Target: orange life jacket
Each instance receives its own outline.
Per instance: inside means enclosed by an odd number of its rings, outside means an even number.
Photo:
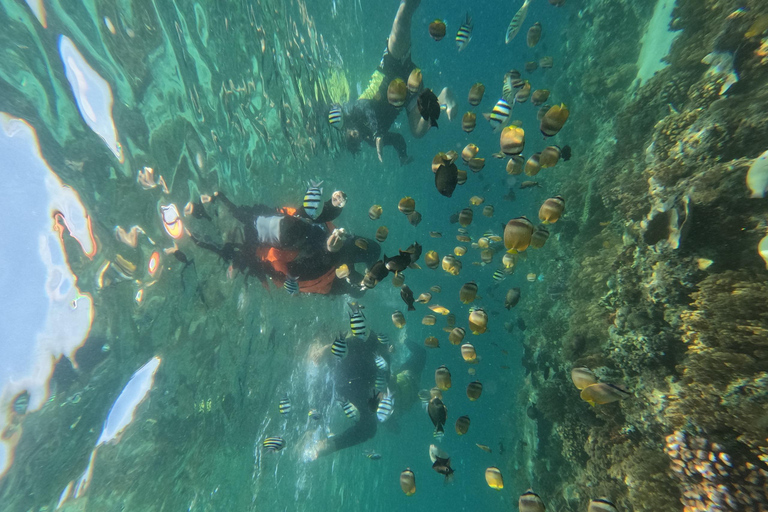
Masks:
[[[281,249],[265,246],[257,248],[256,252],[257,256],[261,261],[270,263],[273,269],[280,273],[285,277],[273,276],[273,280],[279,288],[284,284],[285,278],[289,275],[287,264],[294,260],[298,255],[298,251]],[[328,272],[315,279],[302,281],[298,281],[300,291],[307,293],[316,293],[325,294],[329,293],[335,278],[335,268],[331,268]],[[293,216],[298,210],[292,207],[282,207],[277,209],[281,214]],[[332,222],[328,221],[326,226],[331,233],[335,228]]]

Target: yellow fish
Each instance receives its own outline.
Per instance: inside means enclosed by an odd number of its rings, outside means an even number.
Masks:
[[[448,315],[450,312],[450,310],[444,307],[439,305],[434,304],[429,306],[429,309],[433,311],[442,315]]]

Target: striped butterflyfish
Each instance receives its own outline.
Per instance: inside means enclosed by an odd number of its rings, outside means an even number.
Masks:
[[[461,24],[457,33],[456,38],[456,43],[460,53],[467,45],[470,41],[473,27],[472,19],[468,12],[466,16],[465,22]]]
[[[283,288],[291,295],[296,295],[299,291],[299,284],[296,278],[290,276],[285,280]]]
[[[330,125],[339,130],[343,127],[343,118],[342,109],[339,104],[335,104],[331,106],[329,111],[328,118]]]
[[[388,379],[388,375],[380,373],[375,377],[374,387],[376,391],[381,392],[385,391],[387,389]]]
[[[381,356],[380,355],[376,355],[375,359],[375,363],[378,369],[382,371],[387,371],[388,369],[388,364],[386,360]]]
[[[507,273],[502,269],[498,269],[494,272],[493,277],[494,281],[499,282],[503,280],[507,277]]]
[[[342,408],[347,418],[355,419],[359,417],[359,411],[357,407],[352,403],[347,400],[347,401],[342,402]]]
[[[302,206],[307,215],[314,220],[319,215],[318,210],[322,200],[322,181],[318,182],[310,181],[310,186],[307,190],[304,197]]]
[[[365,317],[360,309],[356,309],[353,313],[350,314],[350,327],[353,335],[364,338],[366,337],[367,328],[366,323]]]
[[[385,334],[378,334],[377,337],[379,343],[384,344],[388,344],[390,341],[389,337]]]
[[[283,398],[282,398],[279,403],[279,410],[280,414],[288,414],[291,410],[291,404],[290,400],[287,396]]]
[[[342,359],[346,357],[347,353],[347,342],[342,333],[340,336],[335,339],[331,347],[331,351],[333,355]]]
[[[387,390],[387,394],[379,403],[377,410],[377,418],[379,422],[383,422],[387,420],[391,415],[394,407],[394,396],[389,393],[389,390]]]
[[[500,98],[494,107],[491,113],[484,113],[483,116],[490,124],[493,129],[497,129],[505,125],[509,117],[512,110],[512,107],[508,101],[503,98]]]
[[[285,443],[283,437],[274,436],[276,437],[269,437],[264,440],[263,446],[267,451],[274,452],[280,451],[284,446]]]

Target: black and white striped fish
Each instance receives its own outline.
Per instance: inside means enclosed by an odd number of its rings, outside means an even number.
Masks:
[[[319,215],[318,210],[322,201],[322,181],[318,182],[310,181],[310,185],[305,194],[303,201],[303,210],[314,220]]]
[[[285,443],[283,437],[274,436],[276,437],[269,437],[265,439],[263,443],[263,447],[270,452],[275,452],[279,451],[283,448]]]
[[[500,98],[494,107],[491,113],[483,113],[484,118],[488,121],[493,129],[496,130],[504,126],[508,119],[512,110],[512,107],[508,101],[503,98]]]
[[[291,410],[291,403],[288,397],[287,396],[280,400],[279,405],[279,410],[280,414],[288,414]]]
[[[346,416],[351,419],[355,419],[359,417],[359,411],[356,406],[352,403],[348,401],[344,401],[341,405]]]
[[[459,53],[466,47],[471,38],[472,31],[473,27],[472,19],[468,12],[466,14],[466,18],[464,23],[462,23],[458,31],[455,39],[458,49]]]
[[[350,313],[350,327],[353,335],[364,338],[366,337],[367,330],[367,326],[365,318],[359,306],[352,307],[350,304],[350,306],[352,309],[352,313]]]
[[[333,355],[342,359],[346,357],[347,353],[347,341],[342,334],[334,340],[333,345],[332,343],[331,351]]]
[[[393,411],[394,405],[394,396],[389,393],[389,390],[387,390],[387,394],[379,403],[377,410],[377,418],[379,422],[383,422],[387,420],[391,415]]]
[[[299,293],[300,289],[299,284],[296,278],[288,276],[284,283],[284,288],[290,295],[294,295]]]
[[[331,106],[329,111],[328,118],[330,125],[339,130],[343,127],[343,118],[342,109],[339,104],[335,104]]]
[[[379,392],[383,392],[387,389],[388,379],[388,375],[379,373],[376,377],[374,384],[375,391]]]
[[[387,344],[390,342],[389,337],[385,334],[379,334],[378,333],[377,338],[380,344]]]
[[[494,281],[499,282],[505,279],[507,276],[506,272],[502,269],[498,269],[494,272],[493,277]]]
[[[519,32],[525,20],[531,0],[525,0],[521,7],[513,17],[507,29],[505,39],[505,43],[509,43]]]
[[[375,359],[375,363],[378,369],[382,371],[387,371],[388,369],[388,364],[386,360],[381,356],[380,355],[376,355]]]

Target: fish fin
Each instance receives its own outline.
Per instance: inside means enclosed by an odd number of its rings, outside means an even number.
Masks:
[[[415,311],[416,308],[412,305],[408,305],[408,309],[406,310],[411,311]]]
[[[436,127],[434,128],[439,128],[437,123],[433,118],[431,121],[431,126]]]
[[[413,269],[421,269],[421,267],[416,263],[412,263],[410,264],[409,264],[408,268]]]
[[[491,117],[491,113],[482,113],[482,114],[486,121],[490,121]]]
[[[319,187],[323,184],[323,180],[318,181],[320,182],[315,182],[314,180],[310,180],[310,183],[311,187]],[[321,191],[322,193],[322,188]]]
[[[516,254],[519,252],[515,249],[510,249],[506,251],[508,252],[506,253],[512,254]]]

